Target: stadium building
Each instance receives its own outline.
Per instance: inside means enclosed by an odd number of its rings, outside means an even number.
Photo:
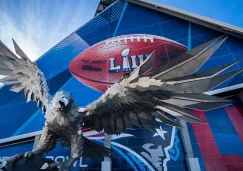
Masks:
[[[80,167],[85,170],[131,170],[193,170],[238,171],[243,170],[243,109],[239,94],[243,85],[243,75],[240,73],[206,93],[229,98],[235,101],[229,106],[216,109],[208,112],[192,111],[197,115],[207,120],[207,124],[187,124],[182,121],[183,129],[161,125],[160,130],[156,133],[144,128],[129,130],[125,133],[118,136],[105,135],[88,128],[84,130],[84,135],[98,143],[104,144],[112,149],[112,158],[106,158],[102,160],[95,160],[87,158],[81,158],[78,162],[74,163],[73,170],[80,170]],[[183,45],[189,50],[222,35],[228,35],[227,39],[202,67],[198,72],[206,71],[243,58],[243,29],[191,13],[146,0],[108,1],[101,0],[94,18],[69,35],[39,58],[36,63],[45,76],[52,95],[59,90],[64,90],[72,92],[78,106],[84,106],[98,98],[102,93],[95,90],[85,85],[72,76],[68,68],[72,59],[91,46],[106,39],[122,35],[137,34],[147,34],[159,36],[170,39]],[[34,102],[25,103],[23,92],[17,93],[9,91],[10,86],[5,85],[0,90],[0,113],[1,117],[0,124],[0,157],[5,157],[31,150],[36,147],[45,120],[43,115]],[[55,149],[45,154],[46,157],[57,161],[66,161],[71,152],[59,145]],[[226,72],[243,68],[243,61],[230,68]]]

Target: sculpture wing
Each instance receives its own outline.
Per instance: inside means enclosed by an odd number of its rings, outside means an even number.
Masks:
[[[0,81],[6,85],[13,85],[10,89],[10,91],[17,92],[17,93],[21,91],[22,90],[24,90],[24,95],[28,103],[31,100],[36,101],[37,105],[42,111],[44,113],[46,112],[48,103],[49,103],[50,97],[49,93],[48,92],[48,88],[43,73],[39,70],[37,66],[34,62],[30,61],[26,54],[22,51],[15,41],[13,39],[13,42],[16,53],[20,56],[18,57],[10,50],[0,41],[0,75],[2,75],[7,76],[0,80]]]
[[[220,98],[203,94],[201,93],[208,91],[241,71],[241,70],[231,72],[224,74],[219,74],[239,61],[202,73],[196,73],[198,70],[226,39],[225,37],[220,37],[195,48],[176,58],[167,64],[154,71],[154,52],[135,70],[131,74],[126,76],[117,83],[113,85],[97,100],[92,103],[83,111],[85,123],[88,126],[98,131],[104,130],[106,133],[115,134],[123,132],[128,128],[134,128],[134,125],[139,126],[143,126],[155,131],[158,126],[155,121],[155,117],[159,118],[164,123],[168,125],[181,127],[180,125],[173,117],[181,119],[190,122],[204,122],[202,119],[192,114],[189,109],[208,110],[223,106],[229,104],[230,100]]]

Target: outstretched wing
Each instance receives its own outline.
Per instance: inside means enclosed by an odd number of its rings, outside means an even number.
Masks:
[[[226,39],[225,37],[220,37],[195,48],[176,58],[167,64],[158,69],[153,71],[155,51],[140,66],[129,75],[125,76],[122,80],[112,86],[96,101],[87,106],[87,108],[83,111],[85,123],[90,127],[91,127],[98,131],[104,130],[106,133],[113,134],[124,132],[126,128],[134,128],[134,125],[139,126],[143,126],[155,131],[158,126],[155,121],[155,117],[159,118],[164,123],[168,125],[181,127],[180,125],[172,116],[190,122],[204,122],[202,119],[192,114],[188,109],[209,110],[229,104],[230,100],[220,98],[203,94],[202,93],[207,91],[218,85],[241,71],[242,70],[235,71],[225,74],[219,74],[239,61],[214,69],[214,70],[202,73],[196,73],[198,70]]]
[[[0,41],[0,75],[2,75],[7,76],[0,80],[0,81],[4,83],[6,85],[14,85],[9,90],[17,93],[21,91],[22,90],[24,90],[24,95],[28,103],[31,99],[32,100],[36,102],[38,107],[42,110],[43,113],[45,113],[48,105],[49,104],[50,96],[48,92],[48,88],[43,74],[38,68],[34,62],[30,61],[26,54],[22,51],[15,41],[13,40],[14,45],[16,53],[20,56],[20,58],[18,57],[10,50]]]

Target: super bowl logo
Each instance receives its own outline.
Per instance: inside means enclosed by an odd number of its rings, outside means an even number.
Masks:
[[[122,64],[117,64],[116,62],[116,58],[114,57],[109,58],[110,68],[109,66],[109,71],[110,73],[123,72],[127,72],[132,71],[138,66],[143,63],[143,61],[147,58],[149,54],[145,54],[129,56],[131,49],[127,48],[123,50],[122,50],[121,54],[122,60]],[[137,62],[138,59],[138,64]]]

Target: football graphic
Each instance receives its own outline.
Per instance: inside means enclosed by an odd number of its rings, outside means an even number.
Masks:
[[[69,69],[73,76],[84,84],[93,89],[103,92],[105,92],[107,88],[118,80],[126,73],[130,73],[138,66],[142,63],[151,52],[155,51],[155,56],[154,67],[155,69],[165,64],[170,60],[187,51],[187,47],[181,44],[169,39],[162,37],[153,35],[141,34],[134,34],[130,35],[125,35],[119,36],[102,41],[90,47],[81,53],[70,62]]]

